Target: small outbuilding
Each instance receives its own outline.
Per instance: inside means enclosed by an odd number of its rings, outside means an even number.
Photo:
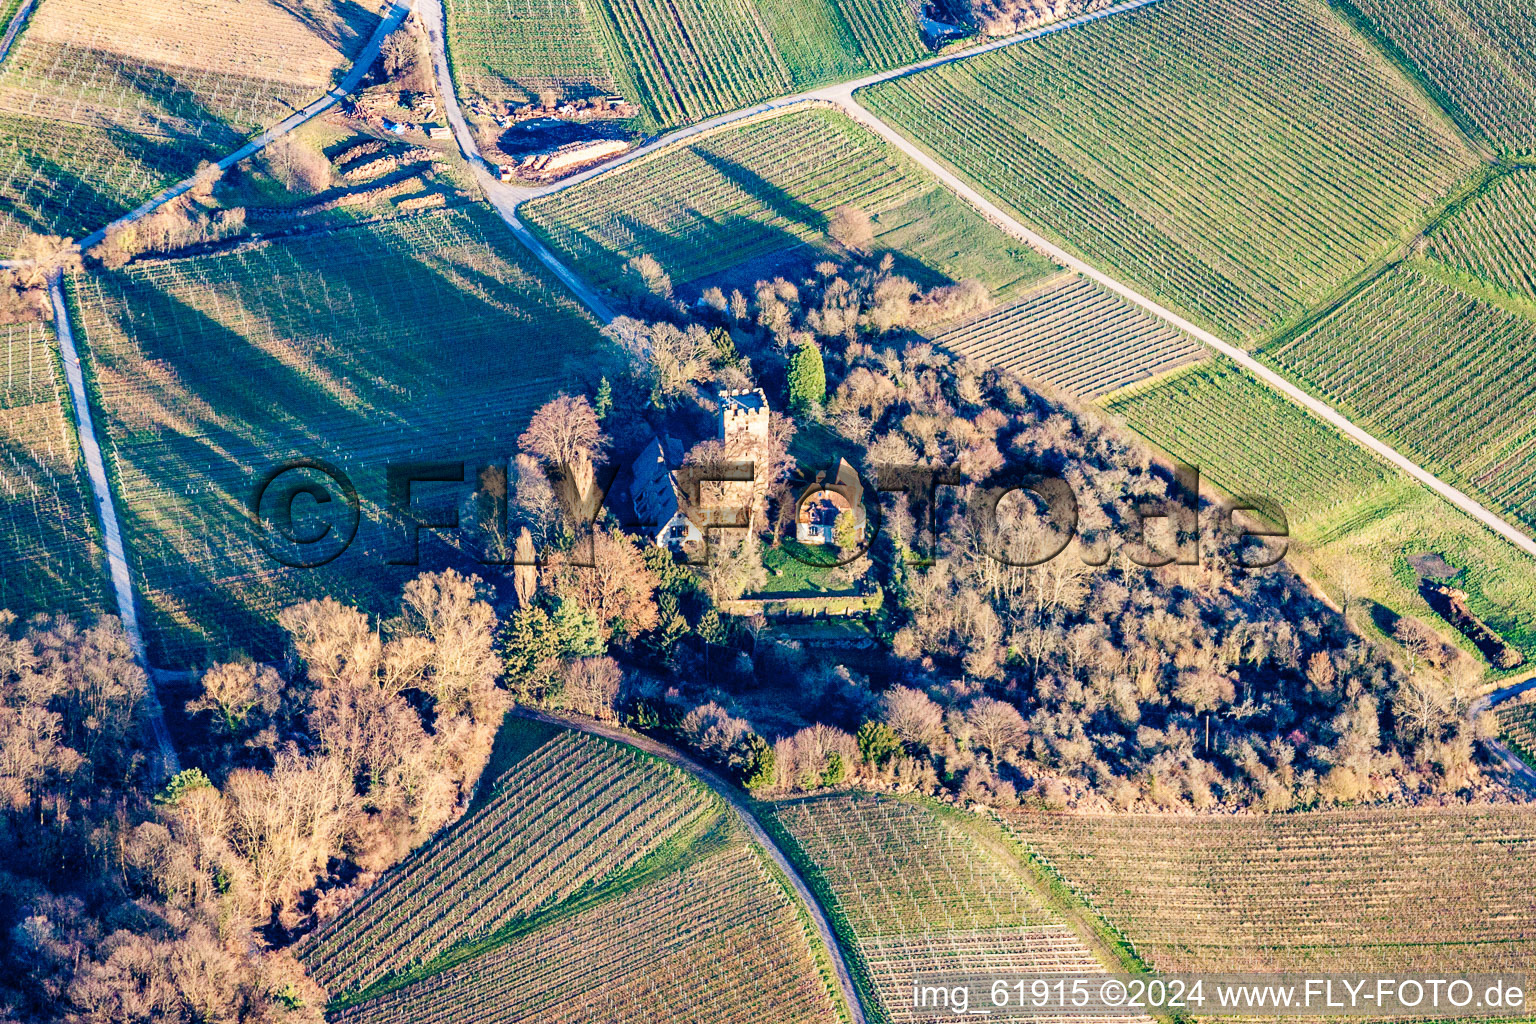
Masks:
[[[829,482],[824,473],[818,476],[817,482],[803,492],[796,513],[796,538],[800,543],[810,545],[829,545],[835,543],[837,522],[844,514],[852,515],[855,536],[862,536],[866,526],[866,514],[862,499],[862,484],[853,468],[846,460],[840,458]]]

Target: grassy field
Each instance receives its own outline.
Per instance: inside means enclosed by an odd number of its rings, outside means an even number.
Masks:
[[[240,649],[267,657],[281,650],[273,614],[291,601],[326,594],[381,611],[419,567],[386,563],[409,555],[408,534],[386,510],[385,464],[438,459],[467,462],[464,485],[416,485],[417,510],[452,506],[473,489],[477,466],[507,459],[531,411],[563,387],[579,386],[579,370],[602,343],[592,321],[486,209],[463,207],[178,260],[130,264],[125,270],[78,275],[71,283],[77,338],[90,349],[94,396],[153,658],[160,665],[188,664]],[[249,524],[248,506],[262,475],[296,457],[324,458],[353,478],[361,499],[361,527],[346,554],[319,569],[284,568],[260,548]],[[424,568],[455,558],[427,532],[421,541]]]
[[[808,244],[826,249],[828,217],[841,205],[856,206],[872,216],[877,249],[889,249],[904,257],[897,269],[930,283],[976,276],[997,293],[1009,294],[1053,270],[1044,258],[1014,242],[863,127],[832,111],[813,108],[727,129],[635,162],[574,188],[531,202],[522,208],[531,227],[580,265],[588,278],[604,288],[622,290],[626,260],[646,253],[659,261],[677,287],[727,268]]]
[[[1529,533],[1536,529],[1536,422],[1531,415],[1529,380],[1536,369],[1536,321],[1471,294],[1436,276],[1432,266],[1407,263],[1389,270],[1310,330],[1261,350],[1261,355],[1346,415],[1432,472],[1499,511]]]
[[[774,805],[773,817],[811,867],[809,871],[838,932],[849,938],[858,978],[873,990],[877,1020],[893,1022],[924,1020],[911,1005],[911,981],[916,972],[952,969],[1021,973],[1066,971],[1095,972],[1105,969],[1071,929],[1053,914],[1034,885],[968,829],[925,807],[868,793],[786,801]]]
[[[914,61],[926,55],[910,5],[901,0],[575,0],[449,0],[449,40],[460,85],[489,99],[524,102],[548,87],[566,98],[618,92],[640,106],[645,128],[687,123],[764,99]]]
[[[1479,135],[1497,150],[1509,154],[1536,152],[1536,23],[1525,0],[1336,0],[1338,6],[1375,36],[1422,80],[1430,93],[1469,133]]]
[[[62,612],[87,616],[110,610],[105,584],[105,567],[89,489],[74,430],[56,344],[50,326],[35,322],[0,325],[0,566],[0,606],[24,619],[37,612]]]
[[[1536,932],[1531,925],[1529,880],[1536,871],[1536,814],[1526,807],[1402,808],[1235,818],[1018,814],[1009,817],[1016,834],[1055,870],[1066,883],[1126,936],[1152,968],[1160,972],[1277,971],[1359,972],[1433,970],[1457,973],[1519,969],[1536,960]]]
[[[1350,618],[1368,630],[1390,629],[1397,616],[1410,614],[1439,624],[1443,634],[1472,650],[1453,627],[1439,619],[1418,591],[1418,578],[1406,559],[1420,553],[1437,552],[1461,571],[1453,585],[1468,592],[1470,604],[1497,632],[1530,655],[1536,651],[1536,564],[1473,520],[1222,359],[1107,397],[1107,408],[1171,456],[1200,467],[1205,480],[1229,494],[1268,496],[1282,504],[1290,523],[1292,560],[1337,601],[1343,602],[1348,579],[1355,596]]]
[[[959,171],[1002,205],[1090,261],[1235,340],[1252,340],[1292,320],[1421,230],[1430,210],[1475,163],[1449,123],[1367,44],[1317,0],[1167,0],[1147,8],[863,90],[860,100]]]
[[[441,837],[386,874],[364,896],[303,941],[294,951],[313,977],[335,997],[364,990],[384,978],[433,961],[459,945],[480,940],[559,905],[587,888],[632,872],[657,852],[694,836],[720,813],[716,801],[697,783],[673,768],[628,748],[578,733],[561,732],[522,758],[498,779],[488,800]]]
[[[1051,282],[1016,302],[985,312],[933,336],[935,343],[976,361],[1013,370],[1027,379],[1080,399],[1091,399],[1204,358],[1206,349],[1191,337],[1083,278],[1073,275]]]
[[[330,1015],[337,1024],[438,1024],[491,1021],[509,1024],[585,1024],[592,1021],[695,1021],[704,1024],[831,1024],[839,1019],[824,981],[820,978],[795,906],[752,848],[739,841],[728,848],[563,921],[543,927],[435,975]]]
[[[332,85],[334,71],[359,50],[378,21],[374,8],[353,0],[314,0],[282,6],[255,0],[132,3],[127,0],[46,0],[37,7],[0,71],[0,137],[6,144],[0,163],[0,248],[10,247],[23,229],[79,236],[135,205],[159,189],[191,173],[198,161],[234,148],[246,136],[316,98]]]
[[[1521,298],[1536,301],[1536,169],[1521,169],[1499,178],[1486,193],[1479,195],[1430,233],[1425,255],[1461,273],[1471,275]]]

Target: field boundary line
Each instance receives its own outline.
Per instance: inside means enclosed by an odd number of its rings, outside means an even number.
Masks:
[[[1323,0],[1326,4],[1353,33],[1381,56],[1388,65],[1398,72],[1465,144],[1469,151],[1487,161],[1496,158],[1497,151],[1473,120],[1450,95],[1432,81],[1411,57],[1350,0]]]
[[[1239,346],[1233,345],[1103,272],[1015,219],[936,159],[849,96],[844,108],[853,119],[865,125],[918,163],[995,224],[1066,267],[1073,269],[1189,334],[1242,367],[1249,374],[1404,472],[1525,552],[1536,558],[1536,541],[1463,492],[1435,476],[1328,405],[1263,364]]]
[[[795,866],[753,814],[747,801],[737,789],[714,771],[695,760],[687,754],[644,735],[584,718],[551,713],[515,705],[509,713],[531,720],[582,732],[629,746],[656,757],[692,775],[717,795],[737,817],[751,837],[788,879],[796,895],[811,919],[832,963],[839,987],[853,1024],[869,1024],[859,992],[853,981],[846,953],[839,944],[825,911]]]
[[[47,281],[54,314],[55,331],[73,408],[77,436],[95,499],[95,510],[103,535],[109,572],[118,607],[118,613],[135,660],[146,674],[145,709],[151,736],[159,753],[161,776],[168,777],[179,771],[179,759],[170,738],[138,621],[132,579],[109,481],[90,411],[81,362],[74,339],[63,284],[63,271],[56,270]]]
[[[402,24],[412,7],[396,1],[383,18],[343,79],[319,98],[258,134],[236,150],[217,161],[217,167],[224,170],[256,153],[332,106],[354,89],[378,57],[384,39]],[[197,181],[194,175],[168,188],[125,215],[85,236],[77,244],[81,251],[88,250],[103,240],[109,230],[135,222],[189,191]]]

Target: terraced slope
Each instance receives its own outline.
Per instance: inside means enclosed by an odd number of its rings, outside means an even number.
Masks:
[[[795,906],[749,846],[739,844],[630,892],[611,902],[549,925],[425,979],[331,1015],[335,1024],[446,1024],[450,1022],[493,1020],[510,1024],[584,1024],[589,1021],[682,1020],[704,1024],[828,1024],[839,1019],[809,949]]]
[[[580,733],[562,732],[516,765],[497,781],[494,796],[437,840],[389,872],[360,899],[294,949],[312,976],[334,995],[356,991],[556,905],[588,887],[620,874],[711,813],[713,802],[701,786],[674,768],[624,747]]]
[[[78,237],[119,215],[169,184],[191,174],[198,162],[234,149],[244,137],[313,100],[331,86],[333,73],[362,47],[378,21],[368,6],[348,0],[313,0],[288,6],[260,0],[148,0],[48,0],[38,5],[0,72],[0,237],[0,249],[9,250],[24,229]]]
[[[99,430],[115,482],[152,659],[163,665],[208,660],[233,649],[274,656],[282,649],[274,613],[295,600],[328,594],[379,611],[417,567],[389,563],[410,558],[409,536],[387,508],[386,464],[439,459],[466,462],[464,485],[437,495],[469,494],[480,465],[507,458],[533,409],[570,383],[600,340],[595,324],[486,208],[466,207],[280,240],[226,252],[79,275],[71,284],[77,339],[89,346]],[[321,568],[290,568],[275,561],[251,530],[249,504],[262,477],[301,458],[320,458],[351,477],[360,497],[360,528],[347,552]],[[336,481],[305,476],[336,501],[324,506],[300,502],[320,516],[342,511],[345,497]],[[467,528],[447,537],[471,560],[479,559],[486,537]],[[423,565],[448,557],[427,534],[422,543]],[[339,534],[347,524],[324,518]]]
[[[1320,0],[1166,0],[1155,5],[860,91],[858,100],[968,178],[998,203],[1091,263],[1235,340],[1255,338],[1296,317],[1421,228],[1429,210],[1476,162],[1443,117]]]
[[[1011,369],[1027,379],[1079,398],[1094,398],[1128,386],[1146,378],[1205,358],[1205,348],[1187,335],[1081,277],[1072,276],[1017,301],[952,326],[933,337],[935,343],[971,359]]]
[[[1353,972],[1431,970],[1469,973],[1523,968],[1536,959],[1536,920],[1531,913],[1529,880],[1536,869],[1536,815],[1527,807],[1418,808],[1259,816],[1240,818],[1018,814],[1011,818],[1017,833],[1055,868],[1062,878],[1128,937],[1157,971],[1308,971]]]
[[[78,446],[69,415],[57,348],[50,327],[38,322],[0,325],[0,568],[0,607],[24,619],[38,612],[60,612],[88,616],[108,611],[103,554]]]

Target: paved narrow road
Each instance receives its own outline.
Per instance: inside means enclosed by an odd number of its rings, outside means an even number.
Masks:
[[[518,202],[561,191],[653,153],[726,126],[807,103],[824,102],[842,103],[839,98],[857,89],[911,75],[936,67],[1076,28],[1082,25],[1154,4],[1161,0],[1127,0],[1097,11],[1052,23],[1040,28],[847,81],[765,101],[716,116],[669,132],[612,160],[545,186],[507,188],[519,196]],[[441,0],[421,0],[425,3],[440,4]]]
[[[96,437],[78,352],[73,336],[60,272],[56,271],[49,281],[56,335],[75,417],[76,429],[92,490],[97,517],[104,539],[110,577],[121,620],[135,658],[146,673],[148,690],[145,702],[145,712],[160,761],[158,773],[163,779],[179,771],[179,759],[169,735],[137,617],[132,580],[102,453]]]
[[[6,29],[3,39],[0,39],[0,62],[4,61],[10,51],[12,44],[32,12],[37,0],[26,0],[13,16]]]
[[[472,131],[465,120],[456,96],[446,49],[444,12],[441,0],[415,0],[414,6],[426,26],[436,82],[447,120],[464,158],[469,164],[483,192],[516,237],[605,325],[615,319],[615,313],[602,296],[537,239],[522,222],[516,212],[517,206],[535,193],[529,190],[516,188],[499,181],[480,152]]]
[[[226,169],[257,152],[332,106],[355,88],[377,58],[385,38],[399,26],[410,12],[409,4],[395,3],[379,24],[342,81],[319,98],[256,136],[236,150],[217,162],[220,169]],[[81,239],[78,244],[83,251],[100,243],[109,229],[138,220],[188,191],[196,181],[195,177],[190,177],[170,187],[132,211]]]
[[[1242,349],[1201,328],[1137,290],[1097,269],[1006,213],[958,175],[855,100],[854,92],[861,88],[1055,33],[1152,4],[1159,0],[1133,0],[1017,36],[878,74],[747,107],[670,133],[615,160],[542,188],[506,189],[507,196],[518,195],[508,212],[503,201],[493,200],[510,224],[516,220],[517,206],[530,199],[559,192],[612,171],[632,161],[721,127],[805,103],[833,104],[895,146],[1004,231],[1189,334],[1243,368],[1248,373],[1444,498],[1516,547],[1536,558],[1536,540],[1457,488],[1444,481],[1262,363]],[[536,239],[530,243],[541,260],[554,267],[565,281],[577,276]],[[528,231],[519,222],[514,229],[527,242]],[[583,284],[581,294],[592,290]]]
[[[802,905],[811,918],[833,963],[837,981],[855,1024],[867,1024],[867,1018],[843,952],[822,908],[796,868],[749,810],[739,790],[716,773],[682,752],[643,735],[588,719],[558,715],[516,706],[513,713],[529,719],[577,730],[631,746],[664,760],[698,778],[726,802],[753,838],[765,851],[789,880]]]
[[[850,91],[839,88],[823,91],[823,95],[894,145],[1007,232],[1068,267],[1183,330],[1242,367],[1248,373],[1386,461],[1394,465],[1526,553],[1536,556],[1536,541],[1469,496],[1440,479],[1348,419],[1325,402],[1315,398],[1238,347],[1201,328],[1128,285],[1105,274],[1011,217],[953,172],[854,100]]]

